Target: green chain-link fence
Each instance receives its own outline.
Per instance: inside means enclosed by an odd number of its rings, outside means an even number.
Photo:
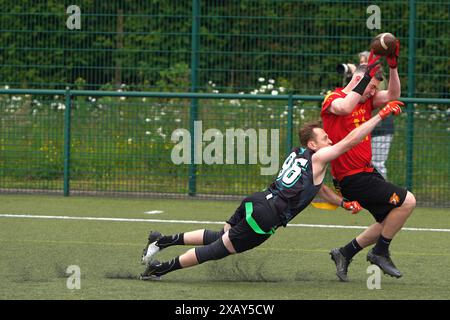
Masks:
[[[320,94],[342,84],[342,76],[335,71],[337,63],[357,62],[357,53],[368,48],[371,38],[381,32],[392,32],[401,40],[400,73],[403,96],[411,97],[408,113],[396,120],[396,131],[387,164],[389,180],[412,189],[422,205],[449,206],[450,180],[449,120],[450,60],[447,51],[450,40],[450,1],[377,1],[381,15],[381,29],[369,30],[366,25],[369,1],[272,1],[266,0],[222,1],[76,1],[81,13],[81,29],[69,30],[66,23],[71,13],[65,13],[69,4],[56,1],[0,1],[0,85],[5,88],[0,95],[0,185],[1,191],[93,192],[147,194],[243,195],[266,186],[273,176],[261,174],[262,161],[255,164],[211,164],[175,165],[171,157],[175,143],[170,138],[178,127],[192,132],[195,119],[202,121],[203,131],[213,129],[224,135],[229,128],[264,130],[279,129],[279,162],[291,144],[297,144],[296,132],[302,121],[319,117]],[[224,96],[212,98],[208,96],[135,95],[126,91],[233,93],[244,93],[253,96]],[[66,86],[73,89],[114,90],[125,92],[123,97],[71,91],[71,100],[64,96]],[[62,89],[58,91],[36,92],[30,89]],[[302,95],[303,100],[294,97],[289,104],[289,94]],[[25,88],[23,92],[8,90],[7,88]],[[268,95],[260,99],[255,99],[255,94]]]
[[[128,93],[89,91],[73,91],[65,98],[66,91],[40,91],[14,90],[1,90],[0,186],[3,192],[34,191],[38,192],[47,191],[63,193],[161,195],[180,195],[195,194],[200,196],[243,195],[266,187],[272,180],[290,147],[298,145],[297,131],[302,123],[319,117],[321,96],[295,96],[150,93]],[[449,206],[450,176],[450,129],[448,123],[449,112],[440,110],[437,103],[450,101],[406,99],[414,109],[395,119],[396,131],[387,163],[389,181],[411,188],[422,205]],[[199,100],[196,121],[192,124],[192,106],[190,100],[195,97]],[[238,128],[254,138],[244,138],[241,150],[236,135]],[[201,155],[196,161],[191,147],[191,138],[201,142],[195,146]],[[231,135],[227,136],[227,130],[232,130]],[[179,161],[187,156],[187,162]]]
[[[12,87],[35,88],[64,88],[68,85],[77,89],[113,89],[124,85],[129,88],[162,91],[186,91],[191,88],[191,71],[195,70],[198,74],[196,86],[202,90],[218,90],[222,92],[251,92],[259,77],[272,78],[295,94],[314,95],[341,83],[341,78],[336,71],[336,64],[344,62],[356,62],[356,53],[367,49],[372,37],[381,32],[392,32],[401,40],[400,71],[404,93],[411,89],[413,95],[419,97],[448,98],[450,90],[450,60],[447,52],[450,42],[450,1],[376,1],[380,11],[380,29],[367,29],[366,22],[372,14],[366,11],[372,3],[365,1],[342,1],[208,0],[176,1],[172,0],[134,1],[95,1],[81,0],[74,2],[80,9],[80,29],[68,30],[66,23],[70,16],[66,11],[70,4],[59,1],[37,1],[25,0],[20,2],[0,1],[0,41],[2,48],[0,55],[0,84]],[[194,29],[199,33],[191,36]]]

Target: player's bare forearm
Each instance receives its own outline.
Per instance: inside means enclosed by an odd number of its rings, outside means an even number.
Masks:
[[[400,79],[398,73],[398,69],[396,68],[390,68],[390,73],[388,89],[389,101],[396,100],[400,98],[401,92],[401,86]]]
[[[400,98],[401,92],[401,85],[398,73],[397,68],[390,68],[390,74],[389,81],[388,90],[382,90],[377,92],[374,96],[373,100],[373,104],[374,108],[384,107],[383,106],[390,101],[396,100]]]
[[[343,198],[338,195],[330,188],[324,184],[323,183],[322,187],[318,193],[321,198],[327,202],[335,205],[340,206],[341,203]]]
[[[349,115],[359,102],[361,97],[361,95],[353,91],[349,92],[345,98],[343,98],[337,99],[333,101],[329,109],[330,112],[337,115]]]
[[[361,125],[352,130],[347,136],[334,146],[342,144],[341,149],[337,151],[340,155],[344,153],[361,142],[368,134],[370,134],[377,124],[383,120],[378,114],[373,117]]]
[[[328,147],[322,148],[315,153],[313,160],[317,161],[322,165],[318,166],[322,171],[319,173],[324,174],[323,171],[325,170],[326,164],[337,158],[362,141],[375,127],[382,119],[380,115],[378,114],[373,117],[359,126],[354,129],[343,139],[334,145]],[[320,171],[318,168],[316,174]]]

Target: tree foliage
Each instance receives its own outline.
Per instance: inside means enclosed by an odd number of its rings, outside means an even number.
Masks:
[[[190,90],[190,74],[180,74],[182,81],[167,86],[167,76],[179,71],[190,72],[192,52],[192,1],[157,0],[145,1],[117,1],[81,0],[76,2],[81,10],[81,30],[69,30],[66,26],[66,5],[57,0],[39,1],[24,0],[17,2],[1,0],[0,66],[1,83],[12,87],[35,88],[60,88],[68,85],[73,86],[82,79],[87,89],[99,89],[105,87],[119,88],[123,84],[138,90]],[[356,62],[356,53],[368,49],[371,38],[381,32],[392,32],[401,40],[402,46],[399,68],[404,92],[407,88],[407,76],[409,28],[409,14],[408,1],[379,1],[382,30],[369,30],[366,26],[368,1],[330,1],[216,0],[201,1],[199,47],[198,86],[205,90],[209,80],[215,82],[223,91],[236,92],[251,89],[258,77],[285,79],[293,86],[294,93],[315,94],[338,85],[341,79],[334,69],[337,64],[343,62]],[[417,1],[415,70],[416,74],[416,96],[449,97],[450,87],[448,48],[450,39],[450,18],[449,3]]]

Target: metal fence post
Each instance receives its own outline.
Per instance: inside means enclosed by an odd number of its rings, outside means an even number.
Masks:
[[[415,93],[415,65],[416,45],[415,41],[416,35],[416,0],[411,0],[409,3],[409,28],[408,51],[408,97],[414,97]],[[406,153],[406,188],[411,191],[413,187],[413,171],[414,127],[414,107],[413,103],[407,103],[407,120],[406,143],[407,150]]]
[[[287,150],[286,154],[290,154],[288,153],[292,150],[293,144],[293,98],[292,94],[293,93],[289,94],[288,103],[288,108],[287,127],[287,147],[286,145]]]
[[[199,58],[198,54],[199,46],[199,36],[200,14],[200,0],[192,0],[192,32],[191,39],[192,43],[191,46],[191,92],[197,92],[198,84],[198,66]],[[191,147],[191,155],[190,159],[191,161],[189,171],[188,192],[190,196],[194,196],[196,193],[196,165],[194,160],[195,158],[195,143],[194,126],[198,116],[198,98],[192,98],[190,112],[190,125]]]
[[[65,93],[65,104],[64,127],[64,188],[64,196],[69,196],[70,192],[70,150],[71,136],[70,138],[71,130],[71,94],[70,89],[71,88],[67,87]]]

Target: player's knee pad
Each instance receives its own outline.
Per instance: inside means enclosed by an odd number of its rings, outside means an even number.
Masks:
[[[203,240],[203,244],[206,245],[210,244],[217,240],[217,239],[221,238],[224,233],[224,232],[223,228],[221,231],[216,231],[206,230],[204,231]]]
[[[215,241],[211,244],[200,247],[196,247],[195,249],[195,253],[199,264],[211,260],[216,260],[221,259],[229,255],[230,255],[230,253],[225,246],[223,242],[222,237],[221,237]]]

